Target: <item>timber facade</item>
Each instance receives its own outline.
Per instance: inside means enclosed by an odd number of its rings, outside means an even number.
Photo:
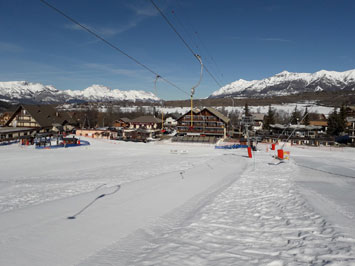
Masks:
[[[68,114],[64,113],[60,113],[55,110],[52,106],[46,105],[20,105],[16,110],[10,117],[5,124],[5,126],[0,128],[0,141],[10,141],[22,138],[30,135],[33,136],[38,133],[45,133],[45,132],[65,130],[72,128],[73,121]]]
[[[206,107],[201,110],[197,109],[193,109],[177,119],[177,133],[180,135],[210,136],[221,137],[225,137],[227,130],[229,126],[230,119],[225,116],[215,109],[214,108]],[[190,116],[192,112],[192,117]]]

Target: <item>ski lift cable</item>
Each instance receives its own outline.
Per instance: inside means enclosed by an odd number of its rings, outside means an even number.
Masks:
[[[296,126],[289,136],[286,141],[287,142],[284,142],[281,148],[282,150],[284,147],[285,143],[287,143],[295,131],[296,131],[297,127]],[[308,116],[309,113],[307,113],[304,115],[303,116],[300,122],[301,123],[302,123],[304,119]]]
[[[153,70],[138,60],[121,49],[104,38],[92,30],[77,21],[59,9],[54,6],[50,4],[45,0],[38,0],[61,15],[73,23],[77,25],[98,39],[102,41],[110,47],[124,55],[137,64],[142,67],[156,76],[158,75],[163,80],[170,85],[184,93],[188,95],[189,95],[187,92],[176,85],[174,83],[163,77]]]
[[[294,129],[283,144],[281,148],[282,149],[284,148],[285,144],[286,143],[287,143],[294,133],[296,131],[297,127],[294,128]],[[287,127],[290,123],[292,118],[291,118],[289,123],[288,123],[286,127],[281,133],[278,137],[276,141],[277,143],[279,139],[283,133],[287,128]],[[304,114],[302,118],[299,123],[302,123],[307,116],[308,116],[310,112],[306,112],[308,113]]]
[[[199,55],[195,55],[197,59],[198,59],[201,66],[200,73],[200,77],[198,83],[192,87],[191,91],[191,95],[193,96],[195,92],[195,90],[200,84],[202,79],[204,64],[203,64],[200,56]]]
[[[200,37],[197,30],[196,29],[191,22],[191,21],[190,17],[186,14],[187,18],[186,20],[188,25],[196,37],[197,42],[195,41],[197,47],[199,47],[203,48],[208,56],[209,56],[217,71],[222,78],[223,76],[223,74],[220,69],[216,62],[209,51],[209,50]],[[176,14],[176,12],[174,12],[174,17],[179,21],[178,17]],[[178,0],[177,2],[178,6],[181,8],[182,8]],[[198,42],[202,45],[200,46],[196,43]],[[220,81],[221,81],[221,79],[217,79]],[[185,29],[187,32],[189,31]],[[201,49],[200,50],[201,52]]]
[[[189,39],[190,39],[190,43],[193,43],[196,48],[199,52],[199,54],[201,54],[201,50],[200,50],[199,46],[196,41],[191,34],[187,29],[183,23],[176,14],[175,10],[171,10],[173,11],[171,12],[173,15],[173,16],[183,30],[186,34]]]
[[[193,127],[193,98],[195,91],[195,90],[199,85],[201,83],[203,72],[203,65],[201,57],[199,55],[195,55],[195,56],[198,60],[200,64],[201,68],[200,72],[200,76],[199,80],[197,84],[191,88],[191,96],[190,94],[191,100],[190,98],[191,102],[191,127]]]
[[[149,0],[152,4],[157,10],[163,18],[177,35],[187,48],[193,55],[195,57],[198,59],[196,56],[196,54],[193,50],[181,35],[169,20],[161,10],[155,3],[153,0]],[[223,87],[222,86],[217,80],[214,76],[205,65],[205,69],[206,71],[216,83],[219,87]]]
[[[276,140],[277,143],[278,141],[283,134],[286,130],[288,125],[290,125],[292,120],[292,117],[291,117],[288,123],[287,124],[287,125],[283,130],[278,136]],[[304,114],[300,122],[301,123],[310,112],[306,113],[308,114]],[[294,130],[289,137],[286,142],[287,142],[294,132],[296,130]],[[291,81],[290,83],[287,88],[289,88],[291,84]],[[296,106],[297,108],[297,105]]]
[[[163,106],[163,101],[161,98],[160,105],[161,103],[161,107],[162,121],[161,130],[163,130],[164,122]],[[154,82],[154,88],[156,96],[158,95],[157,90],[157,82],[159,78],[162,78],[158,75],[157,75]]]

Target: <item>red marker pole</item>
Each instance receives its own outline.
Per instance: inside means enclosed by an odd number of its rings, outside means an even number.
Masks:
[[[248,147],[248,157],[251,158],[252,158],[252,151],[251,147]]]

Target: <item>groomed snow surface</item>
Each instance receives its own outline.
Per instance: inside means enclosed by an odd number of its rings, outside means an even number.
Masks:
[[[291,153],[291,160],[280,164],[273,158],[274,152],[266,149],[267,145],[259,144],[253,159],[246,158],[246,150],[215,150],[214,146],[194,144],[174,144],[167,142],[148,143],[129,143],[104,140],[91,140],[91,146],[49,150],[36,150],[32,147],[21,147],[16,144],[0,147],[1,174],[0,179],[0,265],[213,265],[355,265],[355,149],[332,148],[286,147]]]

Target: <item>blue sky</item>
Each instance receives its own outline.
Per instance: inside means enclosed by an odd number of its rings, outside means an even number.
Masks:
[[[204,63],[222,85],[229,83],[241,78],[249,80],[265,78],[285,70],[293,72],[315,72],[321,69],[343,71],[355,68],[355,1],[349,0],[258,0],[154,0],[183,36],[196,53],[200,54]],[[116,89],[134,89],[153,91],[155,76],[79,28],[37,0],[0,0],[0,81],[24,80],[54,85],[58,89],[83,89],[93,84],[101,84]],[[151,4],[148,0],[46,0],[83,24],[92,29],[123,50],[188,92],[193,85],[198,81],[200,68],[199,64]],[[158,96],[164,99],[186,99],[186,95],[162,81],[157,81]],[[201,85],[196,89],[196,98],[202,98],[208,96],[219,87],[205,71]]]

